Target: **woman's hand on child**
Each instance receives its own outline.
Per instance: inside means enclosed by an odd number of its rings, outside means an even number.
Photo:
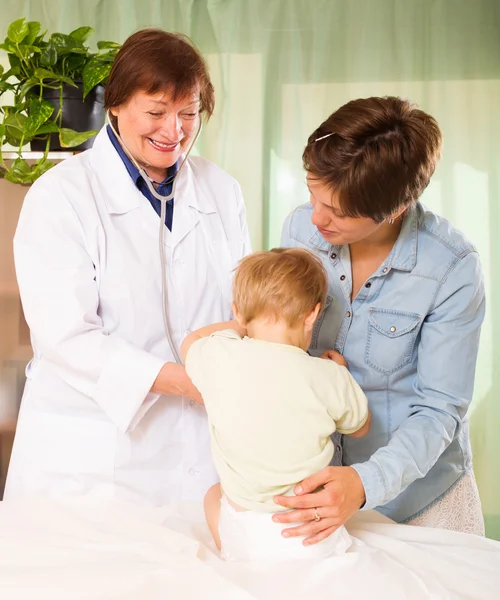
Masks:
[[[348,364],[343,355],[338,352],[334,350],[326,350],[321,356],[320,358],[324,359],[331,360],[336,363],[347,368]]]
[[[307,478],[294,488],[296,496],[277,496],[273,499],[278,504],[292,510],[291,512],[278,513],[273,516],[274,521],[282,523],[302,523],[299,526],[283,530],[282,534],[286,537],[307,536],[303,543],[307,545],[318,543],[329,536],[349,520],[365,502],[365,490],[358,474],[352,467],[326,467],[318,473]],[[324,486],[318,493],[313,491]]]

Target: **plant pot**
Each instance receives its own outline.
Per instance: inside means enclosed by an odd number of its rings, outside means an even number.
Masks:
[[[100,130],[105,122],[104,95],[104,87],[100,85],[96,86],[87,96],[83,102],[83,82],[75,82],[78,87],[74,87],[66,84],[63,85],[62,127],[71,129],[80,132],[91,130]],[[50,151],[66,151],[85,150],[92,147],[94,138],[90,139],[78,146],[70,148],[64,148],[60,146],[58,134],[51,134]],[[43,98],[51,102],[55,107],[52,119],[58,114],[60,90],[44,89],[42,94]],[[34,138],[31,142],[31,150],[44,152],[46,145],[46,139]],[[36,87],[33,92],[37,93]]]

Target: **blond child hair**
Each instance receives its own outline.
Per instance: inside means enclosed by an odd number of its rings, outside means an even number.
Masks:
[[[326,300],[327,290],[327,274],[319,258],[306,249],[292,248],[276,248],[269,251],[256,252],[242,259],[236,271],[233,284],[233,298],[240,317],[247,324],[258,317],[268,317],[276,321],[284,320],[288,326],[294,328],[304,316],[311,313],[319,303],[322,311]]]

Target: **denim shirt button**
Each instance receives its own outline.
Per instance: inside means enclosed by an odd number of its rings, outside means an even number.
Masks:
[[[346,279],[345,275],[342,275],[340,278],[341,281],[344,281]]]
[[[367,282],[365,285],[366,288],[370,288],[372,284],[370,283],[372,282]]]
[[[383,273],[387,273],[388,272],[388,268],[386,266],[382,271]]]
[[[346,314],[347,317],[350,317],[351,316],[351,312],[349,311],[347,311]]]

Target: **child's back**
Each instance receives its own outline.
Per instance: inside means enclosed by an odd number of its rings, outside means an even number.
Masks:
[[[203,396],[210,422],[213,458],[225,493],[233,502],[249,510],[276,512],[282,508],[273,501],[273,496],[292,493],[296,484],[330,464],[334,451],[330,436],[336,430],[348,434],[360,428],[367,416],[366,397],[345,368],[332,361],[312,357],[299,347],[239,336],[235,331],[225,330],[201,339],[192,346],[186,364],[188,373]]]

